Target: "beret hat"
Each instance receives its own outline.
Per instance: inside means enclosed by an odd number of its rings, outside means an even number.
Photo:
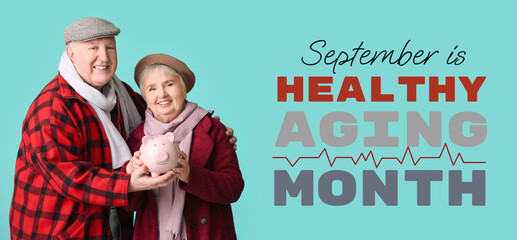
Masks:
[[[120,33],[120,29],[110,22],[106,20],[100,18],[94,17],[85,17],[74,22],[69,25],[64,31],[63,38],[65,45],[71,42],[82,42],[90,40],[99,38],[116,36]]]
[[[176,71],[180,75],[184,82],[188,93],[193,87],[195,83],[195,75],[188,67],[185,63],[178,59],[168,55],[159,53],[160,54],[151,54],[146,56],[139,61],[136,66],[135,69],[134,77],[137,84],[140,88],[141,81],[140,76],[142,71],[147,65],[152,64],[156,64],[165,65],[170,67]]]

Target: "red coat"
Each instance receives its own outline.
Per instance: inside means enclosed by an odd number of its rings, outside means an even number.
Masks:
[[[14,189],[9,219],[11,239],[110,239],[109,211],[111,206],[124,206],[128,204],[128,196],[127,192],[130,176],[123,172],[113,172],[109,142],[93,109],[61,76],[57,75],[39,94],[30,107],[23,123],[22,138],[16,162]],[[125,85],[127,90],[142,115],[145,108],[141,97]],[[120,129],[124,129],[122,116],[118,112],[118,104],[111,113],[114,124]],[[131,230],[130,227],[122,230]]]
[[[206,115],[194,129],[190,157],[190,179],[188,184],[181,182],[180,187],[186,192],[184,212],[183,214],[187,227],[188,240],[229,240],[236,239],[232,211],[230,204],[238,200],[243,189],[244,184],[239,167],[236,154],[225,133],[226,129],[222,123]],[[124,209],[131,211],[137,211],[134,233],[134,239],[158,239],[158,229],[157,206],[152,191],[130,193],[130,205]],[[142,123],[130,136],[128,144],[133,151],[138,150],[144,135]]]

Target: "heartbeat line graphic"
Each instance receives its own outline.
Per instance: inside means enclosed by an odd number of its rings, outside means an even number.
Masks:
[[[475,161],[477,162],[469,161],[465,161],[459,152],[454,160],[452,157],[448,147],[446,143],[445,143],[438,157],[420,157],[415,161],[413,155],[409,146],[407,148],[401,160],[397,157],[382,157],[377,163],[371,149],[366,156],[362,152],[355,161],[351,156],[335,156],[332,162],[325,147],[317,157],[299,157],[296,161],[292,162],[286,157],[273,157],[273,159],[284,159],[293,167],[297,164],[299,160],[304,159],[318,159],[325,153],[326,157],[328,160],[330,167],[332,167],[337,159],[351,159],[355,166],[359,161],[362,158],[365,162],[371,157],[374,164],[377,169],[383,160],[396,160],[402,165],[405,160],[408,153],[415,167],[422,159],[440,159],[445,150],[448,155],[450,159],[452,166],[456,166],[455,165],[459,158],[463,164],[484,164],[487,162]]]

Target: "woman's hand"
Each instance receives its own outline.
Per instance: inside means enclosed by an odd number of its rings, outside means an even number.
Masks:
[[[188,162],[187,161],[187,157],[185,153],[186,152],[180,151],[180,155],[178,159],[178,164],[181,166],[173,168],[173,172],[174,172],[177,178],[186,183],[190,182],[189,181],[190,173],[190,166]]]
[[[126,167],[126,172],[130,174],[132,174],[136,169],[140,168],[143,164],[143,163],[139,158],[141,154],[140,151],[136,151],[130,161]]]

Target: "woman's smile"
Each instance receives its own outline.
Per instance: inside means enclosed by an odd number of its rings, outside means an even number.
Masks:
[[[142,92],[148,108],[152,111],[155,118],[161,122],[166,123],[170,122],[176,118],[180,114],[183,109],[186,97],[186,90],[183,86],[181,77],[177,74],[170,73],[162,70],[156,70],[147,73],[143,78],[143,85]]]
[[[171,103],[173,101],[167,100],[165,101],[164,101],[157,103],[161,106],[168,106],[170,102]]]

